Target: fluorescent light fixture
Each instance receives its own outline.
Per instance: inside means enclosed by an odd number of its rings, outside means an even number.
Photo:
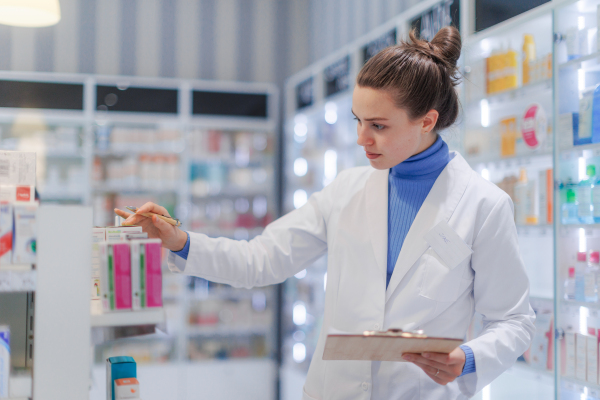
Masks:
[[[293,358],[295,362],[300,363],[304,361],[306,357],[306,348],[304,344],[302,343],[295,343],[293,347]]]
[[[0,0],[0,24],[22,27],[43,27],[57,24],[61,18],[60,6],[58,0]]]
[[[579,16],[578,19],[578,29],[581,30],[585,29],[585,17],[583,16]]]
[[[583,335],[587,335],[588,334],[587,327],[587,319],[589,316],[589,309],[586,307],[581,306],[579,311],[579,333]]]
[[[490,123],[490,117],[489,104],[487,99],[483,99],[480,101],[481,115],[481,123],[482,127],[489,127]]]
[[[337,111],[337,106],[334,102],[329,102],[325,104],[325,121],[329,124],[334,124],[336,123],[338,118]]]
[[[578,173],[579,181],[585,180],[587,178],[586,163],[585,159],[583,157],[579,157],[578,160]]]
[[[307,201],[307,195],[306,191],[302,189],[299,189],[294,192],[293,199],[293,203],[295,208],[297,209],[303,206]]]
[[[579,252],[586,252],[587,243],[586,242],[585,229],[583,228],[579,228]]]
[[[307,316],[305,304],[302,302],[298,302],[294,304],[293,311],[293,316],[292,314],[294,324],[297,325],[304,325],[306,322],[306,316]]]
[[[586,85],[585,78],[585,71],[582,69],[578,69],[578,89],[581,93],[581,91],[585,90]]]
[[[297,158],[294,162],[294,167],[293,165],[294,173],[295,175],[301,177],[306,175],[308,167],[307,162],[307,160],[301,157]]]

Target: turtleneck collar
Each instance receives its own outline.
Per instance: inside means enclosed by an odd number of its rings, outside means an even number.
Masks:
[[[436,179],[439,174],[443,170],[450,160],[450,156],[447,144],[438,136],[434,144],[422,152],[411,157],[390,169],[391,175],[399,178],[415,180],[426,179]]]

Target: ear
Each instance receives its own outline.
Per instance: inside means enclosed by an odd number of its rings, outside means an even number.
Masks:
[[[427,133],[432,132],[435,127],[436,124],[439,117],[439,113],[436,110],[432,109],[423,117],[422,124],[422,133]]]

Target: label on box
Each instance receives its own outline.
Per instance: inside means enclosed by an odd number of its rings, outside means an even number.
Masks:
[[[587,381],[596,385],[598,381],[598,338],[595,336],[587,336]]]
[[[13,264],[35,264],[37,257],[37,205],[14,205],[14,225]]]
[[[0,151],[0,185],[29,186],[35,186],[36,172],[36,154],[32,152],[8,151]]]
[[[585,381],[587,377],[587,339],[585,335],[580,334],[576,334],[576,378]]]
[[[142,233],[142,226],[121,226],[119,227],[106,227],[106,241],[121,241],[121,234],[128,233]]]

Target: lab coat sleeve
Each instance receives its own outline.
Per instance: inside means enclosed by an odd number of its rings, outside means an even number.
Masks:
[[[236,287],[248,288],[279,283],[292,276],[309,266],[327,251],[327,244],[326,240],[327,228],[326,220],[330,212],[336,180],[320,192],[313,194],[304,206],[287,214],[268,225],[262,234],[249,241],[224,238],[210,238],[203,234],[190,232],[190,247],[187,261],[169,251],[168,264],[171,271],[200,277],[215,282],[227,284]]]
[[[516,227],[514,222],[512,201],[507,196],[503,196],[494,207],[484,222],[473,243],[471,265],[475,273],[473,292],[476,311],[483,316],[484,329],[478,337],[466,343],[472,350],[475,358],[476,372],[457,379],[461,391],[469,397],[480,391],[511,366],[530,346],[535,329],[534,325],[535,315],[529,303],[529,283],[519,251]]]

